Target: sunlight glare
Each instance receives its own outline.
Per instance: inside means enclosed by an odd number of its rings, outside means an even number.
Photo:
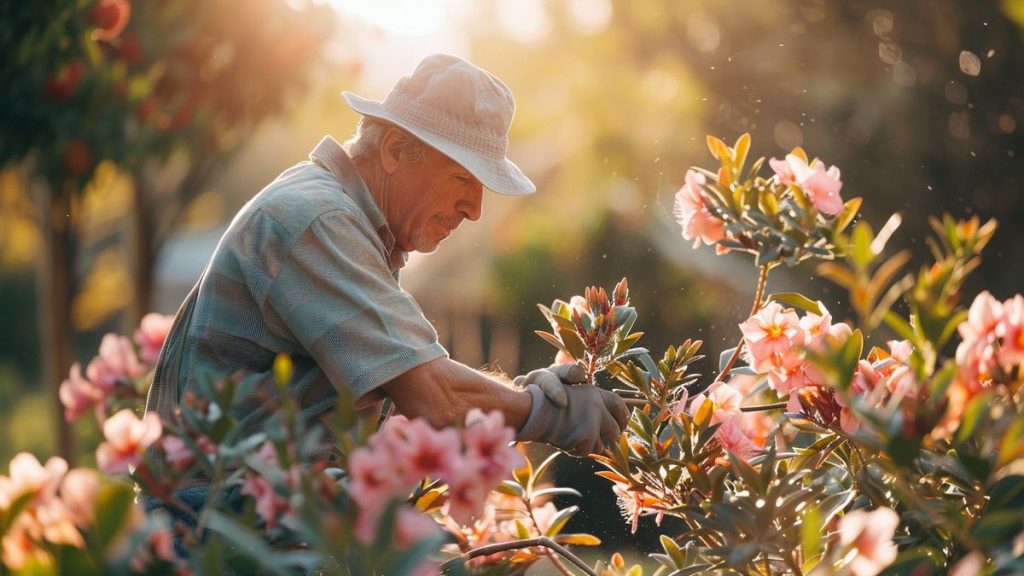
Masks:
[[[394,34],[405,36],[427,36],[440,30],[449,18],[449,8],[445,0],[329,0],[330,4],[344,17],[354,17]]]

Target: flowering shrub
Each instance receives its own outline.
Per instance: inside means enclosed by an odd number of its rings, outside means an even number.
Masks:
[[[718,170],[692,169],[675,201],[683,238],[726,252],[750,253],[760,273],[750,314],[737,320],[736,347],[720,351],[716,374],[707,380],[689,372],[704,344],[688,338],[655,360],[638,342],[627,282],[540,307],[552,330],[537,333],[558,349],[556,362],[583,362],[589,385],[611,387],[633,407],[626,431],[595,460],[633,531],[642,516],[652,516],[663,530],[656,574],[921,574],[1010,574],[1024,572],[1024,296],[1001,301],[985,291],[963,307],[960,289],[996,230],[994,221],[932,219],[931,262],[912,272],[907,250],[886,256],[886,244],[901,222],[895,215],[877,232],[865,221],[855,222],[861,199],[842,200],[840,171],[796,149],[784,159],[769,159],[772,176],[761,176],[762,159],[745,168],[750,139],[744,134],[733,147],[709,137]],[[357,417],[345,393],[324,423],[337,442],[337,453],[326,460],[320,452],[323,431],[299,420],[296,402],[284,393],[278,413],[262,433],[238,439],[230,407],[245,400],[236,380],[202,383],[169,422],[135,413],[150,369],[172,320],[148,315],[134,335],[141,357],[127,338],[109,334],[85,369],[76,364],[59,391],[69,420],[94,413],[105,436],[95,455],[99,472],[20,453],[0,480],[0,539],[4,569],[28,573],[284,573],[346,570],[353,574],[522,574],[538,561],[550,561],[562,575],[577,570],[592,576],[642,576],[644,569],[615,554],[591,568],[565,546],[600,544],[593,535],[561,533],[578,507],[556,508],[553,496],[581,494],[544,481],[555,455],[536,465],[510,445],[515,435],[499,413],[470,412],[461,427],[438,430],[402,416]],[[820,274],[846,289],[855,318],[838,321],[823,303],[798,293],[765,293],[770,271],[815,259]],[[281,355],[273,367],[282,393],[291,377],[291,360]],[[194,485],[209,485],[203,508],[196,507]],[[134,502],[133,484],[152,510]]]
[[[934,262],[915,273],[905,270],[910,258],[906,251],[885,257],[885,245],[901,221],[894,215],[877,234],[865,220],[852,225],[862,200],[842,201],[840,171],[796,149],[783,160],[769,159],[774,175],[760,176],[763,159],[744,170],[750,139],[744,134],[732,148],[712,136],[707,139],[718,170],[691,169],[676,197],[676,213],[684,239],[715,246],[717,253],[736,251],[752,254],[760,276],[749,318],[738,320],[738,346],[721,352],[717,375],[707,383],[687,373],[703,342],[687,340],[655,362],[646,350],[591,346],[596,326],[614,343],[636,342],[624,279],[616,289],[614,312],[602,299],[604,292],[590,287],[587,296],[541,308],[556,332],[543,335],[565,360],[584,360],[594,383],[614,387],[635,406],[627,430],[611,450],[596,456],[634,530],[641,515],[678,517],[686,528],[662,536],[661,573],[822,574],[1007,574],[1024,572],[1024,419],[1022,390],[1024,296],[1000,302],[985,291],[964,311],[959,290],[995,231],[995,222],[931,220],[936,237],[928,241]],[[819,273],[849,290],[856,321],[836,322],[822,303],[797,293],[765,294],[769,271],[811,259],[820,259]],[[614,557],[602,574],[642,574],[642,569]],[[898,337],[866,350],[873,334],[883,325]],[[956,333],[962,338],[952,358],[944,354]]]
[[[234,438],[230,407],[244,399],[235,380],[206,383],[201,395],[188,395],[172,421],[161,421],[156,414],[136,415],[150,372],[174,318],[149,314],[134,335],[139,354],[127,338],[111,334],[104,336],[97,356],[83,370],[77,363],[59,389],[68,420],[94,413],[105,437],[95,452],[97,470],[71,469],[58,457],[42,465],[31,454],[20,454],[10,463],[10,477],[0,476],[0,535],[3,569],[29,573],[220,573],[229,568],[237,573],[287,573],[345,567],[357,574],[438,574],[446,546],[448,573],[521,573],[542,558],[564,567],[552,550],[576,560],[563,545],[594,545],[600,542],[587,534],[559,534],[577,508],[557,509],[550,500],[556,494],[580,495],[573,490],[544,486],[540,480],[555,455],[536,469],[512,444],[514,432],[499,413],[469,412],[462,427],[436,430],[423,420],[391,416],[377,429],[377,418],[356,419],[349,402],[340,402],[329,429],[339,440],[339,458],[325,460],[319,452],[321,430],[307,428],[296,416],[299,408],[287,395],[277,417],[261,435]],[[283,392],[291,376],[291,360],[281,355],[273,368]],[[199,509],[190,485],[208,484],[207,506]]]

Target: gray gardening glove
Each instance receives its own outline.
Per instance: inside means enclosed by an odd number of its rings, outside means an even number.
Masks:
[[[618,438],[627,421],[629,413],[624,402],[615,394],[592,385],[562,386],[566,399],[565,406],[559,406],[536,384],[528,384],[525,390],[531,394],[533,402],[529,416],[517,435],[517,440],[545,442],[579,457],[598,452]]]
[[[567,364],[553,364],[547,368],[537,369],[513,379],[513,383],[518,389],[523,389],[532,384],[538,386],[555,405],[561,408],[566,408],[567,401],[566,385],[579,384],[586,382],[586,369],[582,362],[578,362]]]

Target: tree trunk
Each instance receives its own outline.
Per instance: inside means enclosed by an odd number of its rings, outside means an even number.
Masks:
[[[132,202],[132,230],[131,234],[132,252],[133,296],[129,321],[131,326],[137,326],[145,314],[151,311],[155,264],[154,244],[155,225],[146,207],[146,199],[147,195],[141,178],[136,176]]]
[[[42,371],[52,403],[56,426],[56,441],[57,453],[73,467],[76,456],[71,427],[63,415],[63,406],[59,397],[59,386],[68,373],[73,360],[74,340],[70,323],[73,276],[73,244],[71,208],[71,195],[68,191],[50,188],[42,225],[46,236],[44,272],[41,291],[43,297],[39,299],[44,367]]]

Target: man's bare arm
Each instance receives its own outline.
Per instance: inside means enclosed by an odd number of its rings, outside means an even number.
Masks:
[[[531,394],[507,386],[493,378],[448,358],[439,358],[411,370],[382,385],[382,389],[389,395],[400,413],[410,418],[423,417],[436,428],[462,422],[470,409],[479,408],[486,412],[497,409],[504,413],[506,424],[518,430],[522,427],[530,413],[532,402]]]

